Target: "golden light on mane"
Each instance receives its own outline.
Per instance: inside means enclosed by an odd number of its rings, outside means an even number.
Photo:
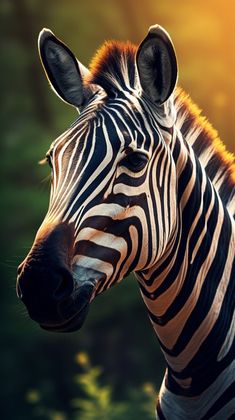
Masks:
[[[129,87],[134,88],[135,82],[135,56],[137,47],[130,42],[114,41],[107,41],[98,49],[89,66],[91,74],[86,81],[88,83],[93,83],[101,86],[105,90],[108,95],[112,96],[113,92],[122,91]]]
[[[235,187],[235,157],[233,153],[229,152],[224,144],[220,138],[216,129],[214,129],[210,122],[209,122],[205,116],[201,115],[202,111],[201,110],[182,89],[178,87],[176,93],[176,99],[183,108],[183,112],[185,112],[189,115],[192,120],[192,126],[201,128],[203,132],[208,143],[208,147],[212,147],[215,157],[223,164],[227,167],[227,172],[229,176],[229,179]]]
[[[112,58],[117,60],[121,57],[124,57],[129,55],[134,56],[136,52],[137,48],[135,45],[128,41],[123,42],[114,40],[107,41],[99,48],[89,64],[89,68],[93,76],[95,76],[103,70],[103,68],[110,65],[110,61]]]

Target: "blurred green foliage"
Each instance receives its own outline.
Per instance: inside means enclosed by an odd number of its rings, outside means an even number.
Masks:
[[[156,390],[152,383],[144,383],[142,387],[129,389],[129,396],[128,401],[114,401],[112,394],[112,389],[110,385],[103,385],[102,369],[98,367],[93,367],[90,362],[89,358],[86,353],[81,352],[76,355],[76,360],[82,371],[74,376],[74,384],[77,389],[77,393],[82,395],[80,398],[74,398],[70,403],[72,410],[68,418],[66,413],[53,409],[46,400],[44,394],[44,390],[34,389],[28,390],[25,396],[26,402],[31,405],[31,411],[33,416],[39,420],[122,420],[153,420],[157,394]]]
[[[164,363],[133,277],[124,280],[122,284],[99,297],[92,304],[88,318],[81,331],[68,335],[54,335],[41,330],[28,317],[15,294],[16,267],[26,254],[32,243],[36,231],[46,212],[49,196],[49,168],[36,165],[43,158],[51,142],[66,129],[76,117],[76,112],[64,104],[50,91],[38,58],[37,47],[37,36],[42,27],[49,27],[70,46],[86,66],[99,45],[106,39],[113,38],[124,40],[129,39],[137,44],[142,40],[151,24],[159,23],[170,32],[177,50],[180,70],[179,82],[203,109],[231,151],[234,151],[235,127],[233,123],[235,116],[233,101],[235,90],[234,16],[235,6],[232,0],[214,0],[191,2],[184,0],[147,0],[143,2],[131,0],[74,0],[41,2],[37,0],[1,0],[0,6],[1,24],[1,98],[1,207],[1,281],[0,285],[1,301],[1,420],[35,419],[36,415],[26,402],[25,396],[29,390],[40,390],[40,395],[32,392],[28,396],[31,400],[43,397],[43,404],[54,412],[54,420],[62,420],[61,413],[69,419],[75,412],[70,399],[79,399],[81,409],[88,411],[97,404],[115,407],[115,413],[129,406],[133,412],[143,398],[130,393],[130,389],[137,390],[144,382],[151,382],[158,389],[163,375]],[[102,377],[109,386],[105,386],[100,381],[100,372],[93,368],[78,376],[79,386],[75,391],[71,379],[74,374],[73,356],[81,349],[86,349],[96,365],[102,365]],[[91,386],[101,391],[102,401],[91,391]]]

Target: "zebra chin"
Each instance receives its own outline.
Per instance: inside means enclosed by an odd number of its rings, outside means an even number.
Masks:
[[[81,286],[76,290],[73,293],[70,298],[61,301],[58,305],[57,310],[59,314],[60,319],[64,319],[64,321],[58,323],[58,325],[55,321],[52,325],[50,324],[38,322],[41,328],[48,331],[53,332],[73,332],[81,328],[85,320],[88,313],[91,299],[93,293],[94,287],[93,281],[87,281]],[[34,319],[36,322],[38,320]]]

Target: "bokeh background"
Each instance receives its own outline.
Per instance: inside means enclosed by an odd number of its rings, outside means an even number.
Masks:
[[[216,128],[230,151],[234,151],[235,127],[235,27],[234,22],[235,4],[233,0],[199,0],[192,2],[185,0],[66,0],[0,0],[1,62],[1,140],[0,144],[1,152],[1,243],[0,263],[1,277],[0,289],[1,335],[0,416],[3,420],[52,419],[144,419],[153,418],[153,389],[159,389],[164,370],[164,363],[134,279],[130,277],[121,284],[96,299],[91,308],[86,323],[80,332],[69,334],[51,334],[43,331],[30,320],[15,295],[16,268],[27,252],[46,211],[49,197],[48,167],[40,167],[37,163],[44,156],[51,142],[68,127],[76,117],[75,111],[61,102],[50,90],[42,70],[37,53],[37,37],[41,27],[49,27],[70,46],[80,60],[86,65],[98,47],[107,39],[130,40],[137,44],[144,38],[150,25],[158,22],[169,31],[175,43],[180,69],[179,83],[200,106],[205,114]],[[150,399],[152,413],[144,404]],[[94,369],[93,365],[101,365],[101,371]]]

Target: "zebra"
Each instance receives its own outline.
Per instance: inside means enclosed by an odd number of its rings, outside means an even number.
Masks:
[[[47,331],[66,332],[78,330],[84,323],[90,304],[96,296],[134,272],[153,327],[157,336],[166,361],[166,371],[159,394],[156,409],[156,419],[233,419],[235,414],[235,342],[234,338],[235,266],[234,260],[235,228],[235,171],[234,156],[226,150],[217,133],[190,98],[178,85],[178,66],[174,45],[167,31],[158,25],[153,25],[138,47],[129,43],[108,41],[100,48],[91,62],[89,70],[79,62],[69,48],[48,29],[43,29],[39,36],[39,51],[43,67],[52,88],[61,99],[79,111],[78,119],[53,142],[43,161],[51,166],[51,193],[48,211],[37,233],[30,252],[18,268],[17,293],[25,305],[31,318]]]

